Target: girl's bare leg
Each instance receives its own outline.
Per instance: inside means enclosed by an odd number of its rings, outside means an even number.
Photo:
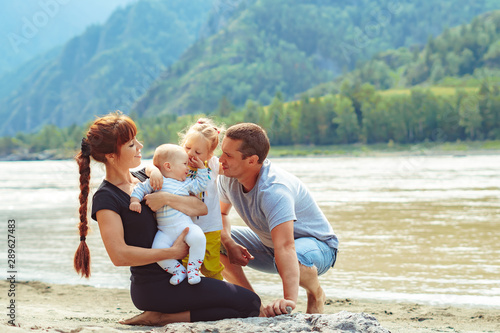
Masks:
[[[121,324],[128,325],[154,326],[163,326],[170,323],[183,322],[190,322],[190,312],[186,311],[182,312],[169,314],[165,313],[150,311],[146,311],[142,313],[131,318],[120,321]]]

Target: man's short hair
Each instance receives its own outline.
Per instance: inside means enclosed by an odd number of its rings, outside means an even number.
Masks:
[[[267,157],[270,147],[269,139],[264,129],[253,123],[241,123],[232,126],[227,129],[225,136],[233,140],[242,140],[241,144],[238,150],[242,153],[244,159],[254,155],[257,155],[259,159],[257,163],[262,164]]]

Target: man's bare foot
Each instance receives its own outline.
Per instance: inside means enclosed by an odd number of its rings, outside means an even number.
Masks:
[[[170,314],[163,313],[159,312],[150,311],[146,311],[142,313],[131,318],[119,321],[120,324],[129,325],[152,326],[163,326],[170,323],[179,322],[190,322],[190,312],[188,311],[178,313]]]
[[[324,310],[324,304],[326,300],[326,296],[322,288],[320,286],[318,290],[316,293],[308,293],[307,296],[307,308],[306,313],[312,314],[315,313],[322,314]]]

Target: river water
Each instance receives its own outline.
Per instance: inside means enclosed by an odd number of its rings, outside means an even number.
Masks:
[[[340,252],[335,268],[319,278],[328,297],[355,298],[415,302],[444,305],[462,305],[500,307],[500,155],[443,156],[421,156],[373,157],[332,157],[274,158],[274,163],[298,176],[309,188],[340,238]],[[85,284],[106,288],[110,287],[129,288],[129,268],[113,266],[102,245],[97,223],[92,220],[88,241],[92,257],[92,276],[88,281],[77,276],[72,267],[72,258],[79,241],[77,232],[78,186],[77,168],[73,161],[36,161],[32,162],[0,162],[0,215],[3,222],[0,232],[3,274],[7,277],[7,221],[14,218],[15,222],[17,280],[35,280],[54,283]],[[280,277],[245,269],[257,292],[272,295],[281,295]],[[103,169],[94,164],[92,183],[95,189],[103,178]],[[233,212],[231,216],[234,225],[242,225],[240,218]]]

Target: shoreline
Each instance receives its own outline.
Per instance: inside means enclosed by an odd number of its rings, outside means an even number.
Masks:
[[[15,296],[10,298],[7,293],[10,284],[8,280],[1,280],[0,289],[5,290],[0,296],[4,310],[0,331],[7,332],[69,332],[86,328],[90,332],[106,331],[111,332],[142,332],[152,329],[151,327],[132,327],[119,324],[118,320],[131,317],[141,312],[131,303],[128,289],[99,288],[83,285],[52,284],[35,281],[17,282]],[[324,313],[332,314],[344,311],[355,313],[363,312],[374,316],[382,327],[394,332],[500,332],[500,314],[498,310],[490,307],[444,306],[436,306],[405,302],[380,301],[348,298],[339,298],[327,294]],[[8,303],[15,300],[15,323],[18,327],[8,326]],[[299,301],[294,313],[305,313],[306,301],[305,296],[299,296]],[[261,295],[263,303],[270,302],[271,296]]]
[[[412,144],[385,144],[381,143],[367,144],[355,143],[351,144],[331,145],[322,146],[320,145],[312,145],[276,146],[271,147],[269,154],[269,158],[286,157],[382,157],[429,156],[439,156],[448,155],[455,156],[478,155],[489,155],[500,154],[500,140],[488,141],[455,142],[424,142]],[[65,149],[49,149],[43,151],[31,153],[24,151],[0,156],[0,162],[19,161],[72,160],[77,152]],[[144,159],[152,158],[153,153],[153,149],[144,149]]]
[[[394,151],[372,150],[355,150],[341,153],[324,151],[314,152],[307,152],[302,150],[292,153],[280,151],[271,151],[267,158],[310,158],[335,157],[339,158],[344,157],[405,157],[440,156],[463,157],[467,156],[496,155],[500,155],[500,150],[492,149],[456,150],[435,150],[423,148],[416,150],[402,150]],[[74,161],[74,155],[68,156],[62,156],[48,157],[44,154],[38,154],[34,153],[29,156],[24,155],[12,154],[0,157],[0,162],[21,162],[44,161]],[[142,159],[152,159],[152,154],[144,155]]]

